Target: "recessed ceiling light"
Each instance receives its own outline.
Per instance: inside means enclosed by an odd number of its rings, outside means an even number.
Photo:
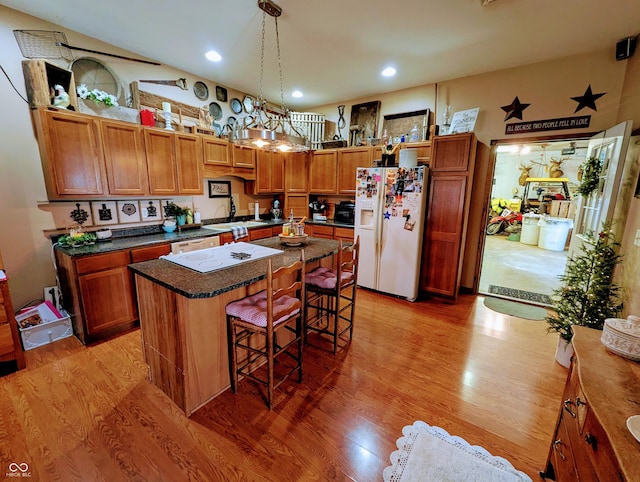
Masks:
[[[221,60],[222,58],[222,56],[217,52],[213,50],[209,50],[211,51],[206,52],[205,57],[209,60],[215,62],[217,62]]]
[[[394,76],[396,73],[396,69],[392,67],[387,67],[382,71],[382,75],[388,77]]]
[[[299,90],[296,90],[292,92],[292,97],[297,98],[299,98],[303,97],[303,93]]]

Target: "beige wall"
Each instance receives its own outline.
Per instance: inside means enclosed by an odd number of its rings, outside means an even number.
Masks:
[[[640,126],[640,60],[638,55],[628,61],[616,62],[611,51],[605,50],[563,59],[428,85],[319,107],[307,110],[326,114],[329,121],[338,122],[337,104],[346,104],[345,119],[348,124],[342,135],[347,139],[351,105],[374,100],[381,100],[380,127],[385,114],[401,113],[428,108],[436,112],[436,119],[439,124],[442,104],[450,103],[453,111],[477,107],[481,110],[475,130],[479,139],[488,144],[493,139],[504,139],[504,113],[499,107],[510,104],[517,94],[521,102],[532,104],[524,113],[525,121],[588,114],[592,116],[590,129],[550,132],[544,134],[572,133],[603,130],[622,120],[633,119],[636,126]],[[0,247],[11,282],[11,289],[16,307],[42,295],[42,288],[55,283],[50,243],[43,231],[64,226],[67,206],[47,202],[39,156],[27,106],[11,88],[6,78],[0,76],[0,101],[4,108],[0,121]],[[25,95],[21,63],[23,59],[13,34],[13,29],[64,30],[70,44],[132,57],[131,53],[4,7],[0,7],[0,43],[3,47],[2,65],[18,90]],[[175,87],[141,84],[142,89],[191,105],[204,105],[213,100],[215,83],[165,66],[157,67],[91,54],[107,63],[127,89],[130,82],[141,78],[170,79],[186,77],[190,87],[197,80],[205,81],[210,90],[210,98],[205,102],[196,99],[191,89],[183,91]],[[630,222],[623,241],[625,290],[630,295],[638,292],[640,281],[638,248],[632,245],[635,230],[640,228],[640,199],[634,198],[631,202]],[[206,195],[180,199],[201,209],[204,218],[225,216],[228,209],[228,201],[211,199]],[[590,83],[595,92],[607,92],[597,103],[598,112],[585,109],[574,115],[576,103],[569,98],[581,95]],[[255,198],[243,194],[243,181],[232,177],[232,191],[239,215],[249,214],[249,206]],[[268,212],[271,197],[259,197],[261,212]],[[639,301],[627,303],[628,312],[640,313]],[[227,103],[219,103],[224,110],[223,120],[232,114]],[[228,88],[228,96],[242,99],[243,94]]]

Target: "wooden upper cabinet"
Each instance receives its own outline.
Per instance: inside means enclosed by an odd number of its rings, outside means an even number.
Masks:
[[[280,152],[276,152],[266,151],[258,149],[256,152],[256,178],[255,183],[252,183],[252,194],[263,194],[280,193],[284,192],[284,154]]]
[[[103,183],[103,164],[102,153],[99,138],[98,128],[92,117],[82,115],[63,110],[51,110],[47,108],[39,108],[36,114],[36,128],[38,133],[40,150],[47,192],[50,199],[59,199],[98,196],[105,195]]]
[[[203,153],[202,138],[196,135],[180,133],[176,133],[175,137],[176,155],[178,175],[179,191],[180,194],[194,195],[200,195],[204,193],[203,170]]]
[[[308,192],[308,179],[307,164],[308,154],[304,152],[290,152],[285,154],[285,193],[302,193],[306,195]]]
[[[335,150],[327,150],[325,151],[315,151],[312,155],[310,160],[309,175],[309,192],[321,194],[336,194],[337,190],[337,154]]]
[[[232,156],[232,163],[233,167],[246,168],[255,168],[256,160],[256,149],[249,147],[238,145],[233,145],[232,148],[233,155]]]
[[[99,120],[109,193],[113,195],[132,196],[148,195],[148,185],[147,164],[143,136],[143,127],[134,124],[104,120]]]
[[[337,165],[338,181],[338,194],[355,195],[356,185],[356,171],[358,167],[370,167],[372,164],[372,152],[370,148],[364,147],[338,151],[338,161]]]
[[[465,134],[460,134],[435,137],[432,146],[431,161],[430,168],[432,172],[445,171],[460,171],[465,172],[469,170],[469,161],[474,158],[475,152],[471,150],[475,148],[475,137],[473,133],[467,133]]]
[[[175,137],[173,133],[154,129],[144,129],[147,158],[150,194],[163,196],[179,194],[177,166],[176,160]]]
[[[231,167],[231,158],[229,150],[229,145],[227,141],[220,139],[205,136],[203,140],[204,160],[204,164],[208,165],[227,166]]]

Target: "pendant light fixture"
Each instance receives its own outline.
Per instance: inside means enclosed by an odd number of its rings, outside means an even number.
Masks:
[[[304,151],[308,150],[307,142],[303,134],[292,124],[290,112],[284,102],[283,79],[278,28],[278,18],[282,13],[282,8],[270,0],[258,0],[258,6],[263,11],[262,22],[262,31],[260,77],[260,96],[255,102],[253,113],[254,117],[254,122],[237,131],[234,141],[237,144],[252,146],[267,150],[286,152],[287,151]],[[275,23],[276,43],[280,82],[281,105],[279,109],[268,105],[263,95],[264,60],[266,20],[267,14],[274,18]]]

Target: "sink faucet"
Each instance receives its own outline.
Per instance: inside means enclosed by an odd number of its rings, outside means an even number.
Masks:
[[[236,208],[232,197],[230,197],[230,208],[228,220],[230,222],[232,222],[235,216],[236,212]]]

